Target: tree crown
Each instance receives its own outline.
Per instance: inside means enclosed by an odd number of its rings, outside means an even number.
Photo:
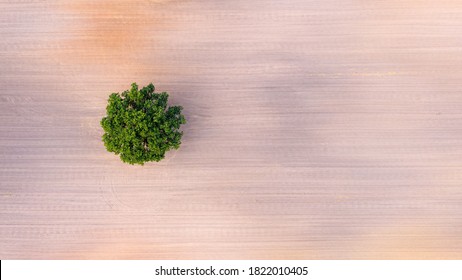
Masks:
[[[106,148],[110,152],[120,155],[121,161],[131,164],[138,164],[142,165],[146,162],[153,161],[160,161],[165,157],[165,153],[172,149],[178,149],[180,145],[183,132],[179,130],[181,125],[186,123],[185,117],[181,114],[182,106],[167,106],[169,96],[166,92],[158,93],[154,92],[155,88],[152,83],[138,91],[137,83],[133,83],[130,90],[125,91],[121,93],[112,93],[109,97],[107,108],[107,115],[100,121],[105,133],[102,138]]]

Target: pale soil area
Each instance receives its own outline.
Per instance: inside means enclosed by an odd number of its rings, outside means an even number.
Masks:
[[[207,1],[0,1],[0,259],[100,259],[302,259],[390,259],[462,258],[462,1],[267,0]],[[99,123],[104,114],[108,94],[128,88],[136,80],[141,86],[153,81],[160,91],[169,91],[172,104],[184,105],[187,121],[182,147],[163,162],[142,167],[122,164],[117,156],[104,151]]]

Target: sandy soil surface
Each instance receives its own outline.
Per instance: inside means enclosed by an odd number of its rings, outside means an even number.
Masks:
[[[178,259],[303,259],[397,259],[462,258],[462,2],[410,0],[372,1],[309,0],[163,1],[8,1],[0,0],[0,259]],[[169,91],[172,104],[183,104],[188,121],[182,147],[163,162],[129,167],[103,148],[100,125],[109,93],[125,90],[136,80],[141,86],[153,81],[160,91]]]

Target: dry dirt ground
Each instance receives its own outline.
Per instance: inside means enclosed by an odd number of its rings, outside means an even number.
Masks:
[[[130,1],[76,1],[0,0],[0,259],[391,259],[462,259],[462,1],[387,0],[379,1],[342,0]],[[104,114],[108,94],[126,89],[135,81],[142,85],[154,82],[159,91],[169,91],[172,104],[184,105],[187,120],[182,147],[162,162],[138,166],[123,165],[117,156],[104,151],[99,123]]]

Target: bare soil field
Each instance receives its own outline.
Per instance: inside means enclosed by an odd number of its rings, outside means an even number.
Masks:
[[[462,1],[393,0],[389,1],[291,0],[284,1],[256,0],[217,1],[209,0],[162,1],[0,0],[0,259],[462,259]],[[106,151],[101,140],[102,130],[100,126],[109,93],[127,90],[133,81],[142,86],[153,81],[159,91],[169,91],[171,104],[183,105],[187,120],[181,149],[169,153],[165,161],[138,166],[124,165],[118,157]]]

